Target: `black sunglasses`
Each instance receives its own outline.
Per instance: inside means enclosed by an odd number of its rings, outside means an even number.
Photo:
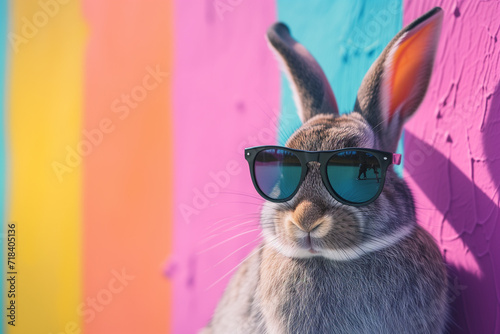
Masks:
[[[249,164],[252,180],[257,192],[265,199],[274,202],[284,202],[290,200],[296,194],[308,171],[307,163],[312,161],[320,163],[320,170],[323,182],[331,195],[338,201],[344,204],[355,206],[367,205],[377,199],[382,191],[385,180],[386,170],[390,164],[400,165],[401,155],[377,150],[360,148],[348,148],[330,151],[305,151],[276,146],[260,146],[245,149],[245,157]]]

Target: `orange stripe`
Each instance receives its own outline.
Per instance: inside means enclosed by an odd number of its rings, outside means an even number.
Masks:
[[[91,32],[87,60],[84,137],[89,152],[84,165],[84,291],[82,311],[85,333],[168,333],[170,308],[170,286],[162,274],[161,264],[170,252],[172,236],[172,145],[172,132],[170,84],[173,53],[172,5],[170,1],[145,1],[139,5],[135,2],[87,0],[85,8]]]

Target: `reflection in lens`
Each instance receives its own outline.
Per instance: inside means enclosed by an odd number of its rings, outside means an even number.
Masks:
[[[330,184],[336,193],[345,200],[355,203],[363,203],[373,198],[378,192],[381,185],[381,173],[380,164],[377,158],[370,153],[352,150],[354,151],[344,151],[335,155],[328,161],[327,170],[327,174]]]
[[[300,181],[301,171],[301,166],[300,161],[296,155],[289,151],[281,149],[267,149],[258,153],[255,159],[254,170],[255,176],[258,186],[262,192],[271,198],[276,199],[284,199],[292,195],[298,186]]]

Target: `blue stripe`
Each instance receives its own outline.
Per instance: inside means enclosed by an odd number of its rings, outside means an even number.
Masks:
[[[278,19],[289,26],[293,36],[309,50],[321,65],[333,89],[341,113],[352,111],[358,89],[365,74],[384,48],[402,27],[402,5],[401,0],[368,0],[358,1],[334,0],[315,2],[293,0],[278,0]],[[287,80],[283,75],[282,80],[281,114],[278,140],[281,146],[285,143],[289,135],[301,125]],[[398,166],[398,171],[402,172],[402,166]],[[399,144],[402,150],[402,140]]]

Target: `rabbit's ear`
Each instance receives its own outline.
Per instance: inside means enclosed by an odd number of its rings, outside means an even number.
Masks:
[[[381,141],[381,147],[386,150],[391,151],[395,150],[404,123],[416,110],[422,101],[426,92],[429,83],[441,29],[443,14],[441,8],[436,7],[410,24],[396,35],[369,70],[364,79],[358,92],[356,103],[354,110],[360,112],[371,125]]]
[[[292,38],[288,27],[282,23],[276,23],[269,28],[267,32],[267,38],[272,50],[277,54],[279,59],[290,82],[294,97],[295,103],[298,109],[299,116],[303,122],[318,114],[338,114],[338,107],[332,90],[325,75],[320,66],[311,54],[307,51],[305,47]]]

